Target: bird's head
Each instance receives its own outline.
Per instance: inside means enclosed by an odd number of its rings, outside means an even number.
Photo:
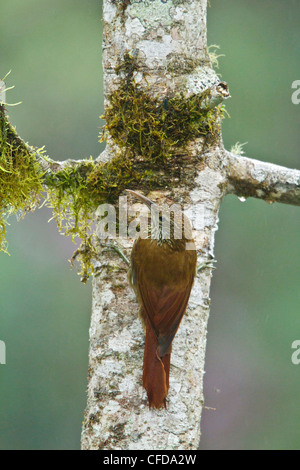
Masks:
[[[167,204],[160,206],[145,196],[135,191],[129,190],[125,190],[129,193],[136,197],[148,207],[151,212],[151,226],[150,235],[152,239],[156,239],[159,244],[166,243],[170,245],[174,245],[174,243],[180,244],[180,242],[184,242],[192,238],[192,233],[190,221],[188,219],[183,213],[179,205],[174,203],[170,208]]]

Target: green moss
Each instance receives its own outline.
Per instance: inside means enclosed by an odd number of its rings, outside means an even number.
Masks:
[[[116,71],[120,78],[120,85],[108,98],[109,104],[106,109],[105,116],[106,124],[103,132],[108,132],[120,149],[124,149],[124,153],[133,155],[136,159],[140,155],[151,161],[153,169],[173,158],[192,140],[205,136],[216,137],[218,129],[217,117],[221,112],[221,108],[209,109],[210,96],[208,92],[186,98],[183,93],[177,93],[173,96],[165,96],[160,99],[154,98],[146,91],[138,87],[134,80],[134,75],[138,68],[136,61],[127,54],[124,60],[119,66]]]
[[[59,231],[66,236],[71,236],[74,243],[80,238],[81,246],[74,252],[71,262],[72,266],[76,258],[80,261],[81,267],[80,273],[82,282],[86,282],[90,274],[94,274],[92,262],[97,253],[96,248],[97,244],[93,226],[95,209],[102,203],[117,203],[119,195],[127,188],[139,186],[147,188],[154,187],[161,187],[167,181],[158,174],[148,169],[149,163],[141,161],[135,163],[132,157],[121,155],[117,155],[110,161],[106,163],[96,163],[92,160],[79,163],[72,167],[68,167],[55,173],[49,171],[44,177],[44,182],[47,187],[47,204],[53,211],[53,216],[57,223]]]
[[[43,173],[35,155],[31,153],[17,135],[16,132],[9,123],[5,113],[4,106],[0,106],[0,250],[7,252],[6,230],[7,218],[10,214],[17,214],[22,215],[36,208],[43,189],[42,184]]]

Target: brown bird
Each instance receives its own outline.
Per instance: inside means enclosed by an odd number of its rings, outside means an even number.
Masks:
[[[145,203],[151,210],[151,234],[146,238],[138,238],[134,243],[131,256],[131,265],[129,271],[129,280],[136,294],[140,307],[139,315],[146,332],[143,369],[143,385],[147,392],[150,408],[158,408],[166,407],[166,399],[169,387],[169,381],[170,359],[173,340],[183,316],[186,310],[196,270],[196,262],[197,258],[194,242],[191,238],[191,228],[188,218],[180,211],[172,212],[162,209],[149,199],[144,196],[133,191],[127,190]]]

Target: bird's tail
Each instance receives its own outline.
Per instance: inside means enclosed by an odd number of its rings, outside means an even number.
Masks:
[[[164,355],[161,358],[158,353],[158,343],[156,335],[149,324],[146,327],[145,349],[144,353],[143,376],[143,385],[147,392],[150,408],[155,408],[159,409],[166,406],[166,399],[169,387],[170,353]]]

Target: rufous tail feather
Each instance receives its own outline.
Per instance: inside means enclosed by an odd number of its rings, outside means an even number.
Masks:
[[[155,408],[159,409],[165,407],[166,409],[166,398],[168,393],[169,385],[170,354],[166,354],[162,357],[159,357],[158,352],[158,343],[156,335],[149,324],[146,327],[145,348],[144,353],[143,376],[143,385],[147,392],[150,408]]]

